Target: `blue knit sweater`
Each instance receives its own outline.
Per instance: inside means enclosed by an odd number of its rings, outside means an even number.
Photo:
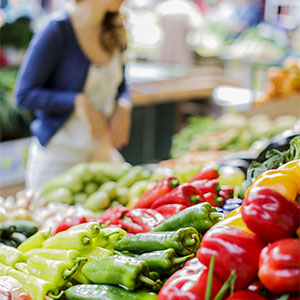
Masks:
[[[90,61],[81,50],[72,27],[69,15],[65,13],[51,20],[43,30],[36,34],[30,44],[20,70],[18,77],[16,89],[16,101],[18,105],[25,107],[34,113],[36,118],[32,123],[30,127],[32,134],[38,138],[41,144],[45,146],[50,139],[70,116],[74,109],[74,101],[77,94],[82,91],[88,72]],[[118,89],[116,100],[122,97],[131,101],[123,71],[123,79]]]

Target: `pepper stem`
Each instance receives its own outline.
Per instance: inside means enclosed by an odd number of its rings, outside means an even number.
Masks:
[[[237,276],[235,270],[232,270],[232,271],[230,275],[226,281],[224,283],[221,289],[220,289],[218,293],[213,300],[219,300],[223,299],[223,297],[225,294],[227,290],[231,285],[232,281],[235,281]]]
[[[173,264],[175,265],[180,264],[186,261],[190,258],[194,257],[195,256],[193,253],[186,256],[180,257],[175,257],[173,260]]]
[[[62,291],[57,295],[56,295],[51,292],[50,291],[47,295],[52,298],[55,299],[60,299],[64,293],[64,291]]]
[[[187,237],[184,241],[184,246],[193,246],[196,242],[197,241],[193,238],[188,237],[188,239]]]
[[[215,255],[212,255],[210,262],[208,274],[207,279],[206,289],[205,296],[205,300],[209,300],[211,299],[211,295],[213,279],[213,274],[215,258]]]
[[[155,284],[156,286],[156,282],[142,274],[140,274],[138,278],[138,280],[148,285],[154,286]]]
[[[83,260],[79,260],[81,261],[75,263],[73,267],[71,269],[67,269],[67,267],[63,272],[62,277],[65,281],[66,280],[76,272],[78,268],[80,263]]]
[[[198,195],[191,195],[190,198],[191,203],[196,203],[200,200],[200,196]]]
[[[281,296],[278,300],[287,300],[288,299],[290,295],[289,294],[285,294]]]
[[[217,212],[211,212],[209,215],[212,222],[215,224],[215,223],[224,219],[224,214]]]
[[[177,187],[179,184],[179,180],[174,178],[169,180],[169,185],[173,188]]]
[[[91,242],[91,241],[90,237],[86,236],[83,236],[81,240],[81,244],[84,246],[88,246]]]

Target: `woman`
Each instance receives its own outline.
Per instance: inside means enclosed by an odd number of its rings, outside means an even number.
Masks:
[[[122,0],[77,0],[72,3],[67,12],[52,19],[46,27],[32,40],[20,70],[17,83],[16,94],[17,103],[31,110],[37,118],[31,125],[31,130],[35,138],[30,147],[28,164],[26,174],[26,187],[34,189],[40,188],[42,183],[69,168],[76,163],[89,161],[93,159],[110,160],[119,160],[123,157],[116,151],[128,143],[129,137],[131,114],[131,100],[126,85],[122,60],[122,51],[126,46],[126,34],[119,10]]]

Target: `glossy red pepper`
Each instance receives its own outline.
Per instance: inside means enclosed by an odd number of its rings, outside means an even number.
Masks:
[[[162,214],[165,218],[168,218],[182,210],[188,207],[186,205],[178,204],[165,204],[167,205],[163,205],[155,209],[157,211]]]
[[[275,242],[269,245],[263,249],[260,255],[259,262],[259,267],[258,276],[260,280],[268,290],[275,293],[296,292],[300,292],[300,239],[283,239]]]
[[[69,216],[65,218],[64,218],[59,224],[56,229],[55,233],[57,233],[63,231],[64,231],[75,225],[76,225],[88,222],[88,221],[85,217],[75,216]]]
[[[220,187],[219,196],[220,196],[225,200],[227,200],[233,197],[234,195],[234,188],[231,186],[222,186]]]
[[[208,268],[201,263],[197,258],[193,258],[187,262],[183,268],[179,270],[170,277],[163,286],[158,295],[158,300],[200,300],[205,299],[206,288],[208,273]],[[211,299],[213,299],[221,288],[223,283],[217,276],[213,275],[212,286]]]
[[[249,229],[258,235],[263,241],[270,242],[283,238],[292,237],[300,225],[300,205],[295,202],[292,202],[278,192],[269,188],[259,187],[252,187],[250,190],[242,205],[242,216],[243,220]]]
[[[259,254],[265,245],[265,243],[258,239],[256,235],[245,231],[245,230],[240,227],[232,226],[217,226],[211,228],[204,236],[202,240],[202,244],[197,253],[197,256],[204,265],[209,266],[212,255],[215,255],[214,273],[220,278],[225,281],[229,277],[232,270],[236,271],[237,278],[235,284],[235,289],[242,289],[248,286],[253,280],[257,274]]]
[[[205,169],[207,170],[202,170],[192,177],[189,181],[189,182],[193,182],[193,181],[205,179],[210,180],[217,179],[219,176],[219,174],[217,170],[215,169]]]
[[[218,194],[220,190],[220,186],[217,179],[209,180],[204,179],[202,180],[197,180],[190,183],[193,186],[199,191],[203,193],[204,194],[210,192],[216,195],[218,195]]]
[[[217,195],[211,192],[209,192],[204,194],[204,202],[207,202],[211,204],[212,206],[217,207],[223,207],[224,203],[225,203],[225,199],[223,199],[223,198],[219,196],[215,196]]]
[[[162,214],[155,210],[149,208],[145,209],[137,208],[139,209],[134,209],[129,212],[125,215],[126,218],[119,221],[119,222],[122,226],[122,228],[127,230],[132,233],[137,233],[148,232],[163,221],[165,220],[165,218]],[[135,224],[139,225],[139,227],[134,225]]]
[[[129,212],[129,209],[121,205],[114,207],[106,210],[98,217],[93,221],[100,223],[98,224],[104,224],[108,222],[109,222],[110,225],[117,225],[119,224],[119,220],[127,213]]]
[[[225,299],[226,300],[266,300],[266,298],[254,292],[246,290],[242,290],[235,292],[233,295]]]
[[[180,204],[184,205],[189,206],[193,205],[197,203],[203,202],[203,194],[200,192],[193,186],[189,183],[185,183],[180,185],[176,188],[170,192],[161,197],[154,202],[150,208],[155,209],[163,205],[170,204]]]
[[[152,189],[148,191],[143,194],[138,202],[135,206],[134,208],[150,208],[154,201],[173,190],[175,188],[179,185],[179,180],[175,177],[168,177],[159,181]]]

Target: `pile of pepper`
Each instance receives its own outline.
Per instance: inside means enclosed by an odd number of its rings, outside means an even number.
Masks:
[[[226,298],[240,300],[247,299],[299,299],[300,287],[300,243],[299,236],[300,216],[300,206],[297,201],[300,191],[300,159],[288,163],[275,170],[268,171],[259,176],[248,190],[241,208],[233,212],[225,219],[208,230],[202,239],[201,246],[197,252],[197,257],[187,262],[185,266],[170,277],[160,291],[158,296],[158,300],[192,299],[217,300]],[[228,289],[232,290],[228,298]]]

